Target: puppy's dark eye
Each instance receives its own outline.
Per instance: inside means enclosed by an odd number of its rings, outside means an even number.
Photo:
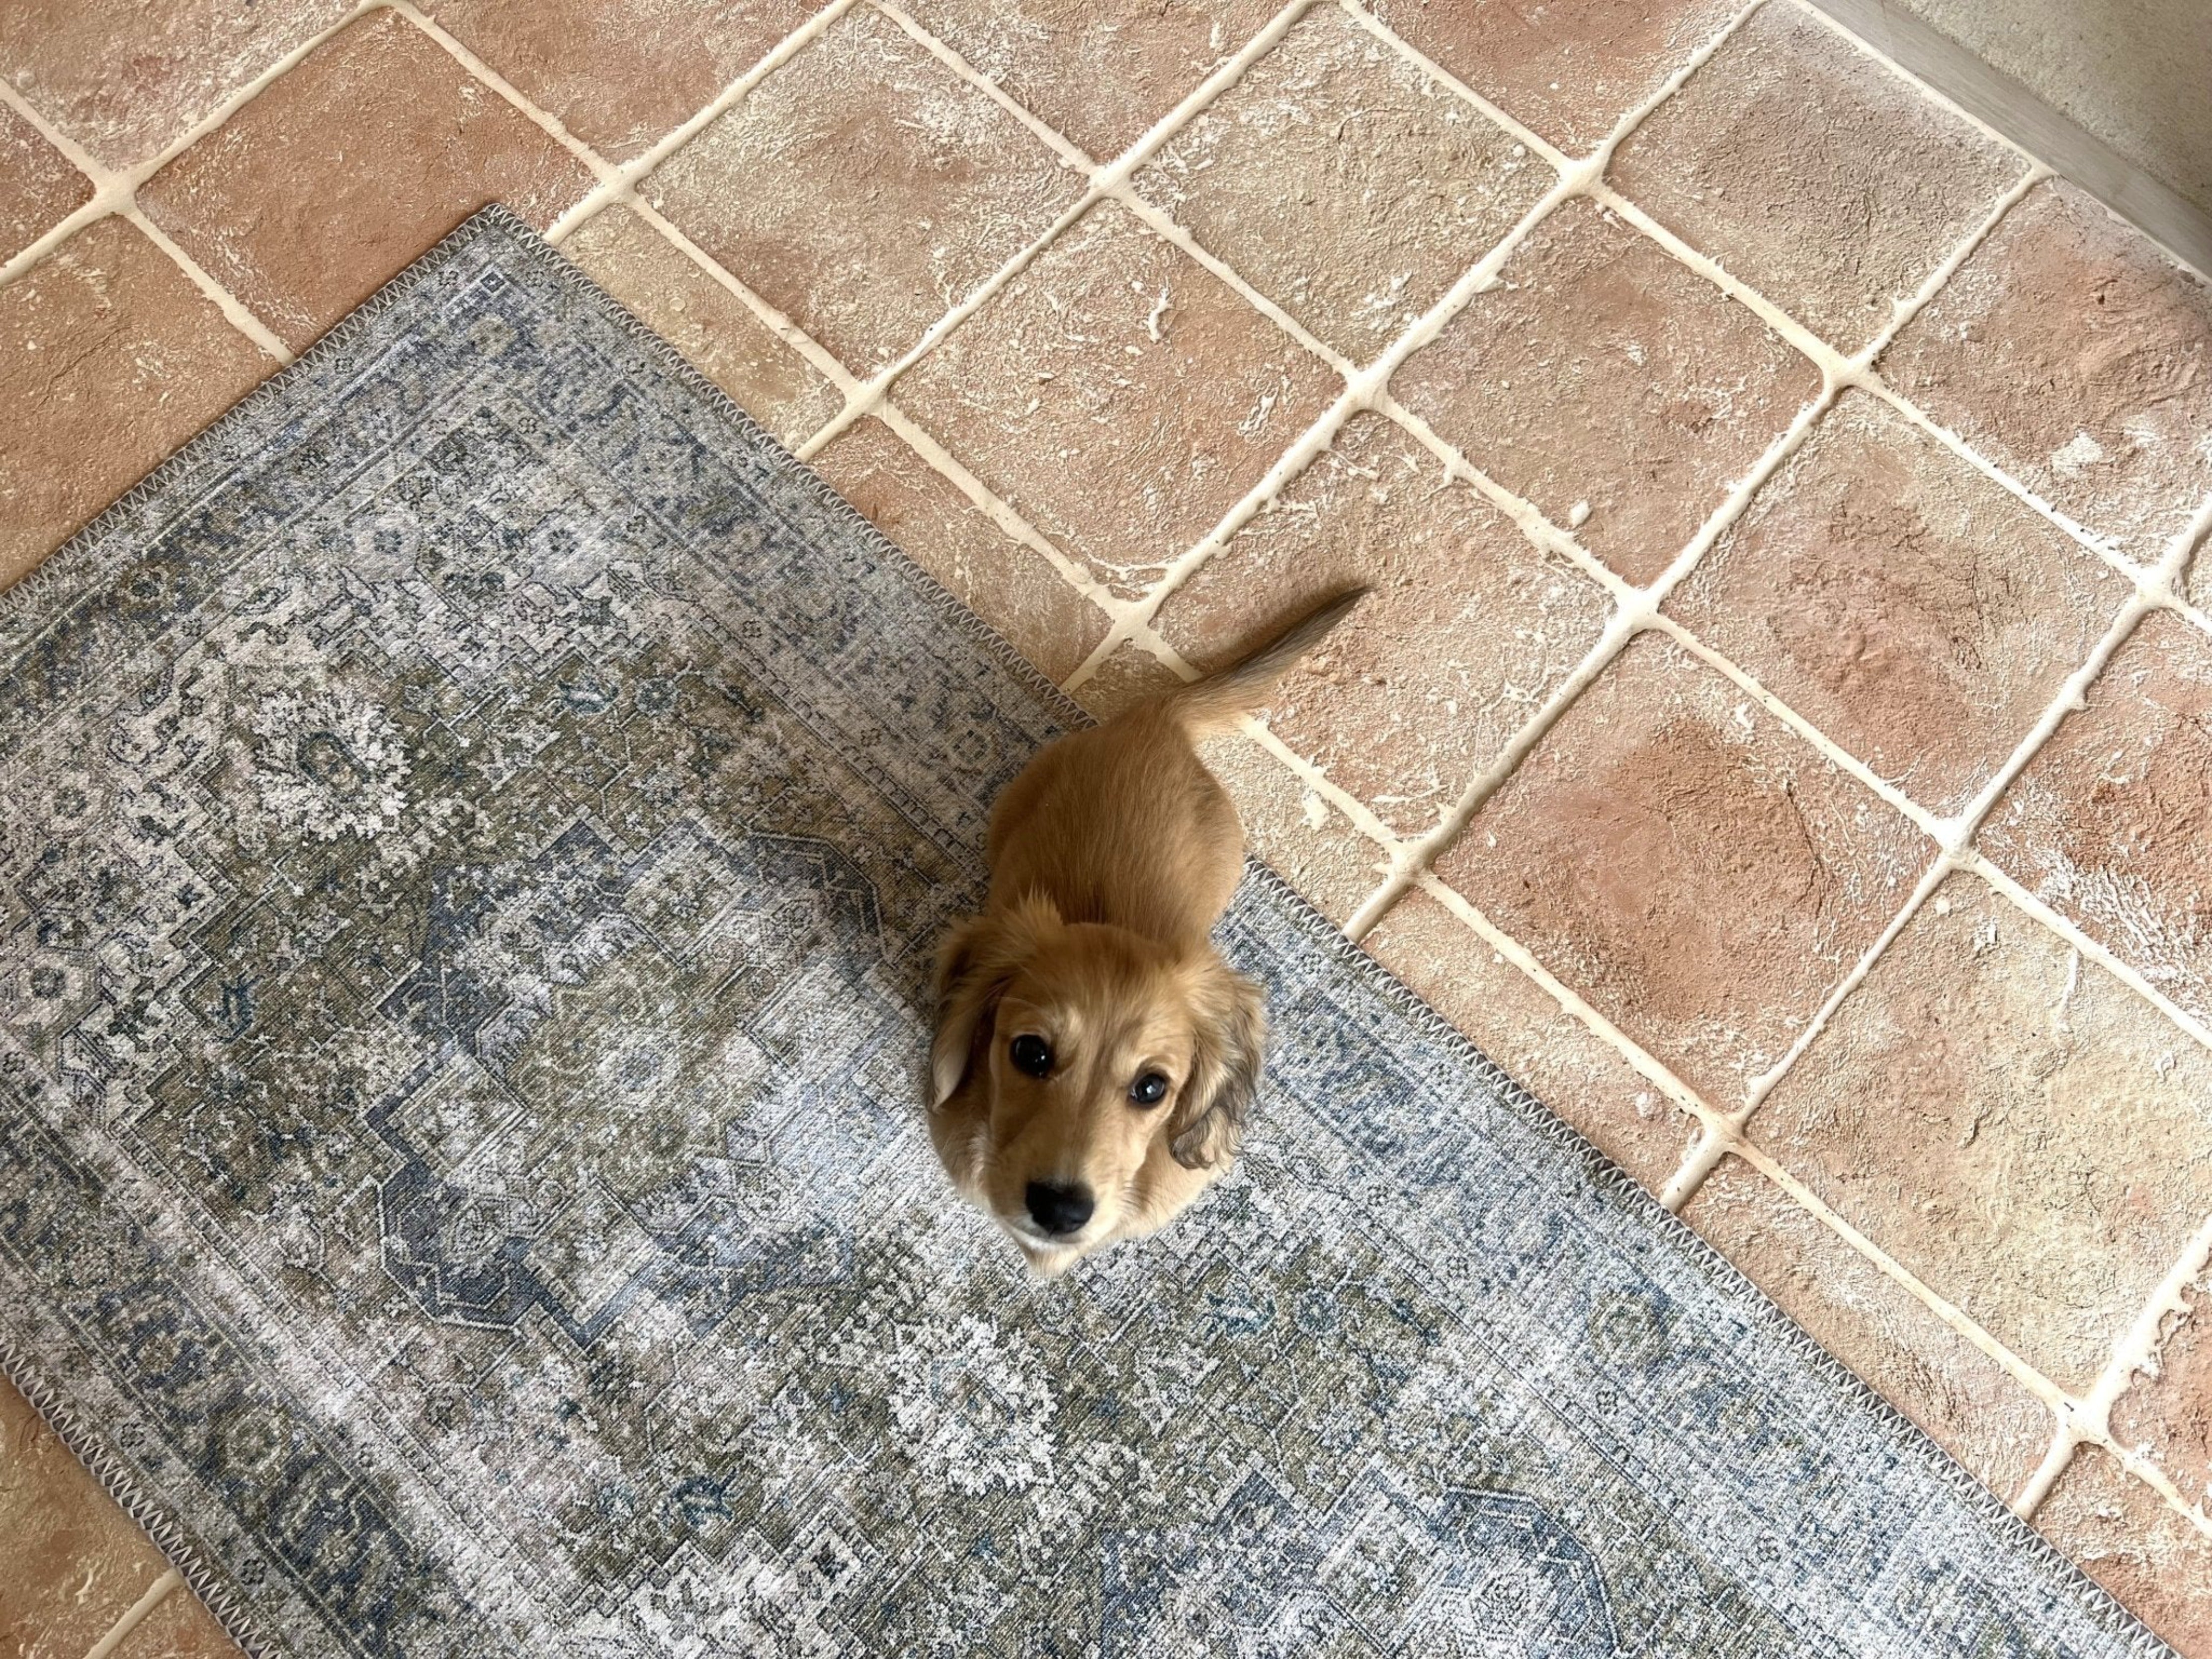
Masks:
[[[1133,1103],[1139,1106],[1147,1107],[1158,1104],[1164,1099],[1169,1089],[1169,1082],[1165,1076],[1157,1072],[1147,1072],[1138,1078],[1130,1087],[1129,1097]]]
[[[1010,1046],[1010,1059],[1017,1069],[1033,1078],[1044,1078],[1052,1069],[1053,1055],[1049,1044],[1041,1036],[1025,1034],[1014,1038]]]

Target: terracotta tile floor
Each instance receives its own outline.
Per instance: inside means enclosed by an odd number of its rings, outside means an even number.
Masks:
[[[2190,557],[2212,526],[2212,292],[2132,231],[1788,0],[1603,0],[1546,9],[1486,0],[908,0],[362,3],[331,0],[0,0],[0,580],[9,580],[481,202],[506,199],[842,489],[1049,673],[1102,710],[1225,653],[1254,627],[1357,574],[1376,597],[1248,734],[1212,746],[1262,854],[2185,1653],[2212,1654],[2212,550]],[[49,1656],[227,1651],[167,1565],[12,1394],[0,1396],[0,1649]]]

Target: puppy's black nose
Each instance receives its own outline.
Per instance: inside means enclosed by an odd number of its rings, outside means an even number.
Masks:
[[[1024,1194],[1027,1208],[1038,1227],[1053,1235],[1072,1234],[1085,1224],[1094,1213],[1095,1201],[1088,1188],[1079,1186],[1066,1186],[1035,1182],[1028,1183]]]

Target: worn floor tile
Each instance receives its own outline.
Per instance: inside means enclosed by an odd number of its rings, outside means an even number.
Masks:
[[[1622,145],[1608,172],[1612,184],[1700,251],[1846,354],[1861,349],[1985,217],[1999,196],[2025,173],[2027,162],[1915,88],[1803,7],[1764,6]]]
[[[2167,1317],[2154,1367],[2138,1374],[2114,1403],[2110,1416],[2112,1433],[2118,1443],[2152,1459],[2187,1499],[2212,1510],[2212,1269],[2206,1270],[2185,1291],[2184,1310]]]
[[[1652,96],[1723,27],[1738,6],[1731,0],[1575,0],[1573,4],[1529,5],[1520,0],[1371,0],[1370,9],[1411,45],[1534,131],[1572,155],[1594,149],[1630,110]]]
[[[2084,1391],[2212,1205],[2212,1058],[2142,999],[1968,874],[1952,877],[1899,934],[1751,1121],[1751,1138],[1916,1275],[2061,1385]]]
[[[1279,874],[1331,921],[1341,927],[1382,880],[1387,872],[1387,855],[1380,846],[1364,836],[1275,755],[1252,740],[1234,734],[1211,738],[1199,747],[1202,759],[1229,793],[1243,826],[1249,850]]]
[[[1116,591],[1133,597],[1148,587],[1164,565],[1204,537],[1325,408],[1342,383],[1226,286],[1114,203],[1100,204],[900,382],[899,401],[1002,498]]]
[[[276,367],[222,317],[167,257],[125,220],[111,217],[91,224],[0,295],[0,586],[17,578]]]
[[[1183,130],[1135,179],[1137,190],[1190,229],[1200,243],[1349,360],[1370,362],[1489,250],[1555,180],[1551,168],[1335,6],[1310,11],[1274,49]]]
[[[33,125],[9,106],[0,103],[0,261],[13,256],[93,197],[92,182],[76,168]]]
[[[386,11],[355,23],[156,175],[138,194],[147,213],[290,346],[303,348],[476,209],[497,199],[542,228],[592,186],[592,174],[525,116],[469,76],[448,53],[398,14]]]
[[[944,314],[1037,236],[1082,191],[1084,182],[1019,122],[881,15],[865,7],[850,11],[659,169],[641,187],[648,198],[723,265],[859,372],[870,372],[904,353]]]
[[[112,1659],[240,1659],[240,1652],[204,1605],[181,1584],[161,1601],[115,1648]]]
[[[2171,612],[2153,611],[2119,649],[2088,690],[2083,711],[2069,715],[2001,799],[1978,839],[1998,865],[2139,971],[2160,992],[2197,1017],[2212,1020],[2212,641]]]
[[[1657,1191],[1674,1176],[1696,1135],[1696,1121],[1520,969],[1497,954],[1481,937],[1429,895],[1415,890],[1401,900],[1361,941],[1364,949],[1449,1021],[1488,1057],[1648,1189]]]
[[[816,9],[812,0],[712,0],[712,3],[669,3],[669,0],[432,0],[423,9],[532,101],[559,118],[570,131],[609,160],[627,161],[686,121],[766,55]]]
[[[2130,1475],[2116,1459],[2094,1446],[2082,1446],[2034,1518],[2035,1527],[2187,1659],[2212,1659],[2212,1537],[2168,1506],[2153,1488]]]
[[[1505,263],[1498,284],[1475,298],[1433,343],[1413,356],[1392,380],[1392,392],[1491,476],[1536,505],[1632,582],[1647,583],[1662,573],[1727,492],[1819,389],[1818,372],[1745,309],[1589,202],[1573,201],[1545,220]]]
[[[906,10],[1028,110],[1100,161],[1119,155],[1243,46],[1280,9],[1277,0],[908,0]]]
[[[2093,532],[2113,539],[2128,556],[2149,562],[2212,490],[2212,290],[2072,185],[2054,180],[2039,185],[2001,223],[1879,362],[1883,376],[1931,416]]]
[[[814,469],[888,537],[932,573],[962,603],[975,611],[1048,678],[1058,683],[1074,671],[1105,635],[1108,620],[1042,554],[1011,538],[881,422],[870,417],[839,434],[813,460]]]
[[[1683,1211],[1683,1218],[1829,1351],[1909,1417],[1994,1492],[2008,1499],[2036,1468],[2055,1432],[2055,1417],[2009,1371],[1950,1327],[1816,1217],[1744,1161],[1728,1157],[1713,1170]]]
[[[815,432],[842,405],[842,393],[738,300],[636,213],[614,206],[587,222],[562,245],[562,251],[608,293],[665,338],[787,447],[793,447]]]
[[[1177,675],[1160,659],[1133,641],[1126,641],[1116,647],[1079,685],[1071,688],[1071,695],[1098,720],[1109,720],[1144,698],[1170,690],[1181,683]]]
[[[2104,632],[2132,589],[2112,568],[1869,393],[1849,392],[1669,599],[1667,609],[1816,727],[1925,806],[1942,814],[1960,811],[2014,750]]]
[[[0,1571],[0,1651],[29,1659],[80,1659],[167,1569],[167,1562],[14,1388],[0,1379],[0,1550],[5,1551],[6,1568]]]
[[[1747,1082],[1780,1059],[1805,1023],[1898,911],[1935,849],[1869,792],[1826,762],[1727,681],[1660,636],[1638,638],[1577,700],[1437,862],[1437,872],[1567,985],[1717,1108],[1738,1104]]]
[[[1374,589],[1316,657],[1287,678],[1268,704],[1271,729],[1402,835],[1428,830],[1596,643],[1610,606],[1602,592],[1565,560],[1542,553],[1469,486],[1448,479],[1433,457],[1394,422],[1370,414],[1351,421],[1333,446],[1165,602],[1154,624],[1194,666],[1218,667],[1255,643],[1260,634],[1358,582]]]
[[[120,170],[150,159],[295,50],[346,16],[353,0],[167,0],[158,6],[123,0],[0,0],[0,70],[42,115],[103,163]]]

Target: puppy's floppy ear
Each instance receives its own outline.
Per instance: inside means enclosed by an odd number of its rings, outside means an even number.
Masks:
[[[1006,911],[990,911],[953,927],[939,948],[936,973],[937,1028],[931,1051],[932,1109],[941,1108],[964,1084],[988,1041],[998,1001],[1022,963],[1036,951],[1045,930],[1059,926],[1058,912],[1048,899],[1032,895]]]
[[[1170,1149],[1178,1164],[1200,1170],[1224,1163],[1235,1154],[1255,1097],[1263,1059],[1266,1030],[1264,993],[1257,984],[1211,956],[1194,969],[1190,1003],[1195,1039],[1192,1071],[1178,1101]]]

